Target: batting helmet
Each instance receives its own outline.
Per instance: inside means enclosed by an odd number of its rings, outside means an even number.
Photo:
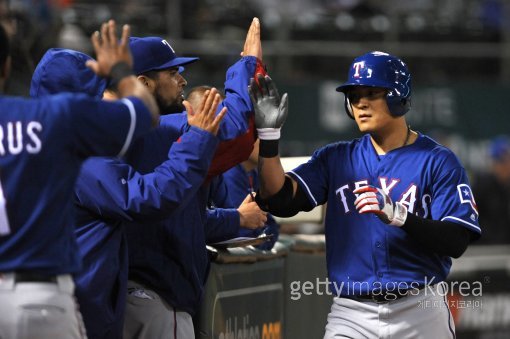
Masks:
[[[408,112],[411,106],[411,76],[405,63],[400,59],[387,53],[377,51],[373,51],[358,57],[354,60],[349,70],[347,82],[336,88],[336,90],[344,93],[346,111],[351,118],[354,118],[349,100],[347,94],[350,88],[354,86],[366,86],[386,88],[388,91],[386,98],[389,110],[393,116],[401,116]]]

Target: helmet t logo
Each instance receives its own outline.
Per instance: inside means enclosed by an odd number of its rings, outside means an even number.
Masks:
[[[353,77],[357,77],[356,78],[360,77],[360,75],[359,70],[363,68],[364,68],[365,61],[360,61],[362,62],[357,62],[353,63],[353,68],[355,69],[355,73],[354,73]]]

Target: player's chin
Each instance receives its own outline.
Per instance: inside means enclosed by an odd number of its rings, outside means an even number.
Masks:
[[[373,124],[366,122],[361,122],[357,120],[356,122],[360,131],[360,132],[365,133],[369,133],[375,130]]]

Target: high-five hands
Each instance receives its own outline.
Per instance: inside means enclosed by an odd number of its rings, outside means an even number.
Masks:
[[[284,123],[288,114],[288,96],[286,92],[281,98],[280,96],[277,87],[269,76],[257,75],[258,85],[255,83],[255,79],[250,79],[250,84],[248,88],[250,96],[255,112],[255,124],[257,129],[258,135],[261,140],[276,140],[280,138],[280,130]]]
[[[382,189],[369,185],[354,189],[353,193],[359,194],[354,203],[357,209],[360,214],[367,213],[375,213],[384,223],[400,227],[405,223],[407,216],[407,208],[399,202],[393,203],[391,199]]]
[[[121,39],[119,44],[116,29],[115,21],[110,20],[106,23],[103,23],[101,27],[101,34],[97,31],[92,35],[91,39],[96,55],[97,60],[87,60],[86,65],[94,71],[98,75],[104,77],[109,77],[113,66],[120,62],[126,63],[131,68],[133,64],[133,61],[128,42],[130,31],[129,25],[125,25],[123,26]]]
[[[243,50],[240,54],[242,56],[252,56],[256,57],[260,60],[262,60],[262,49],[260,35],[260,23],[258,18],[254,18],[247,33],[244,45]]]

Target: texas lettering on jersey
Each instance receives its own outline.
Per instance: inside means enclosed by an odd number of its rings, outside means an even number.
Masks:
[[[390,179],[383,177],[378,177],[378,183],[369,183],[368,180],[363,180],[357,181],[351,184],[346,184],[336,189],[335,193],[340,198],[342,208],[346,214],[356,209],[355,208],[353,201],[347,201],[348,193],[360,187],[368,185],[373,185],[381,188],[384,192],[390,196],[393,189],[402,181],[394,178]],[[419,187],[415,184],[411,184],[404,190],[398,199],[395,200],[407,207],[408,211],[424,218],[428,218],[430,211],[430,207],[432,202],[432,198],[430,194],[425,194],[420,198],[418,195]],[[459,195],[460,203],[469,203],[474,212],[478,215],[476,204],[470,187],[466,184],[462,184],[457,187]],[[422,208],[417,208],[417,205]]]
[[[31,154],[35,154],[41,152],[42,144],[40,134],[42,132],[43,128],[42,124],[37,121],[21,122],[23,121],[13,121],[0,124],[0,157],[7,154],[16,155],[24,151]]]

